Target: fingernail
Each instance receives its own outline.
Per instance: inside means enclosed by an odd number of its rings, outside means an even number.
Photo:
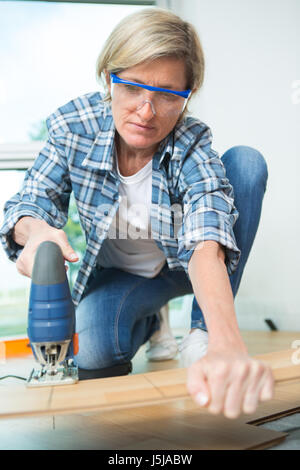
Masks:
[[[208,401],[208,397],[204,394],[201,392],[199,392],[195,397],[196,402],[201,406],[205,406],[206,405]]]
[[[72,253],[70,256],[70,259],[73,260],[77,259],[78,257],[76,253]]]
[[[267,401],[272,399],[272,395],[273,395],[271,391],[269,390],[264,390],[262,393],[261,400],[263,401]]]

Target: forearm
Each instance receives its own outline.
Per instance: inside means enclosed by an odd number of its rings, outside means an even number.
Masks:
[[[20,218],[16,224],[13,231],[12,236],[15,242],[24,247],[29,237],[34,231],[37,232],[49,226],[45,221],[28,216]]]
[[[209,334],[209,347],[221,349],[235,349],[247,351],[239,330],[235,312],[233,296],[229,278],[225,264],[223,251],[220,246],[216,249],[217,244],[214,242],[206,242],[203,248],[196,250],[192,256],[189,265],[189,273],[195,296],[203,313]]]

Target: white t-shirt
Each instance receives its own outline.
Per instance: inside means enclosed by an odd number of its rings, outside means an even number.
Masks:
[[[152,159],[139,171],[134,175],[126,177],[120,174],[116,158],[116,169],[120,179],[119,192],[120,196],[122,197],[119,208],[112,222],[108,237],[104,240],[97,260],[97,264],[103,267],[115,267],[134,274],[149,278],[155,277],[159,273],[166,261],[165,255],[158,247],[155,242],[151,237],[150,212],[152,196]]]

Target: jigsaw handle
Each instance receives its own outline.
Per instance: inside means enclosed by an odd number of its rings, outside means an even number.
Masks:
[[[63,283],[67,280],[66,272],[64,262],[64,258],[61,249],[57,243],[50,241],[45,241],[40,244],[36,252],[32,274],[32,282],[36,285],[53,285]]]
[[[38,248],[35,257],[32,275],[32,280],[29,305],[28,326],[28,336],[31,344],[36,343],[52,343],[70,340],[70,350],[68,355],[72,356],[76,353],[73,349],[73,337],[75,333],[75,310],[71,295],[65,267],[63,254],[59,246],[55,243],[51,241],[44,241]]]

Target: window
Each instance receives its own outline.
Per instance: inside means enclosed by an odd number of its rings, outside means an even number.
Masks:
[[[23,276],[17,274],[15,264],[8,260],[2,248],[0,251],[0,275],[1,279],[0,294],[0,336],[18,335],[26,333],[27,317],[28,296],[30,285],[30,280]],[[2,208],[13,190],[16,193],[24,177],[24,171],[0,171],[0,204]],[[1,226],[2,224],[2,213],[1,215]]]
[[[3,220],[2,211],[5,201],[17,192],[23,180],[25,169],[31,165],[45,138],[45,118],[58,107],[78,95],[99,89],[95,74],[95,65],[98,54],[109,33],[122,18],[137,10],[154,3],[150,1],[106,2],[99,3],[19,1],[0,1],[0,60],[1,66],[0,89],[0,225]],[[30,280],[17,272],[15,264],[8,260],[2,248],[0,250],[0,336],[22,335],[26,334]],[[71,199],[69,216],[69,221],[65,229],[70,237],[71,244],[80,251],[84,250],[84,238],[80,229],[73,200]],[[73,265],[68,274],[71,285],[76,275]]]
[[[45,126],[45,118],[59,106],[80,94],[96,90],[100,87],[95,78],[95,65],[98,54],[109,33],[122,18],[139,9],[156,3],[152,1],[108,1],[98,2],[91,0],[87,3],[79,2],[0,1],[0,61],[1,65],[0,92],[0,226],[3,220],[2,209],[6,200],[18,191],[23,180],[25,170],[32,164],[46,137]],[[0,288],[0,336],[26,335],[30,280],[17,272],[15,264],[8,260],[1,246],[0,249],[0,274],[2,282]],[[65,229],[71,244],[78,254],[83,254],[85,244],[73,198],[71,197],[68,223]],[[176,299],[169,303],[174,316],[170,325],[176,328],[188,325],[191,297],[187,296],[183,299]],[[77,273],[79,263],[69,265],[68,276],[72,288]]]

